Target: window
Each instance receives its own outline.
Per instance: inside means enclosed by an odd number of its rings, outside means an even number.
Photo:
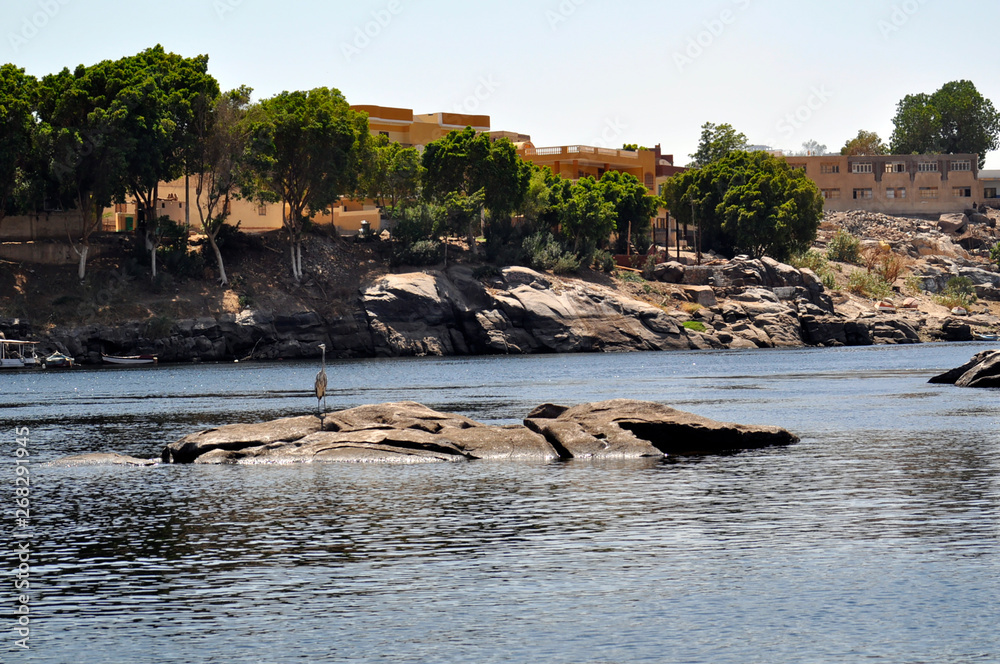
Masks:
[[[906,199],[906,188],[886,188],[886,199]]]
[[[950,171],[971,171],[971,163],[968,159],[963,161],[955,161],[951,162],[950,167]]]
[[[938,187],[920,187],[920,199],[938,199]]]
[[[852,173],[858,174],[873,173],[873,167],[872,163],[868,162],[864,162],[862,163],[854,163],[852,166]]]
[[[853,196],[855,200],[867,200],[873,198],[873,190],[870,188],[863,188],[859,189],[854,189]]]
[[[841,198],[841,191],[838,187],[838,189],[825,189],[821,190],[822,195],[825,200],[833,200]]]
[[[258,206],[258,215],[261,216],[266,216],[267,214],[267,206],[264,204],[262,204]]]
[[[121,203],[123,204],[115,204],[115,212],[118,213],[128,213],[128,204]]]
[[[653,173],[647,172],[644,177],[644,182],[647,189],[652,189],[655,185],[655,177]]]
[[[984,198],[990,199],[994,199],[998,197],[997,194],[997,188],[984,188]]]
[[[918,172],[938,172],[938,162],[920,162],[918,165]]]
[[[807,168],[807,164],[796,163],[798,164],[789,164],[790,168],[794,170],[800,170],[804,172],[806,172]]]
[[[379,131],[379,134],[380,136],[389,137],[389,132],[385,131]]]
[[[821,174],[838,174],[840,171],[839,164],[831,163],[822,163],[821,166]]]
[[[953,190],[953,196],[959,198],[971,198],[971,187],[955,187]]]
[[[906,167],[904,162],[887,162],[885,165],[885,173],[906,173]]]

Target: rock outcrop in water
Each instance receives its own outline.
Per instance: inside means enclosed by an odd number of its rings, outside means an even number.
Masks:
[[[230,425],[193,434],[165,447],[162,458],[165,463],[234,464],[313,462],[343,462],[403,464],[451,462],[481,459],[496,460],[612,459],[717,454],[795,443],[799,439],[782,428],[721,423],[650,402],[618,400],[573,407],[546,405],[534,409],[520,426],[488,426],[459,415],[441,413],[413,402],[364,406],[327,415],[290,418],[265,423]]]
[[[988,350],[980,353],[973,357],[971,361],[960,367],[933,378],[928,382],[936,384],[953,384],[959,387],[988,388],[1000,387],[1000,350]]]

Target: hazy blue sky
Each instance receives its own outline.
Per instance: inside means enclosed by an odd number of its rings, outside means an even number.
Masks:
[[[836,151],[860,129],[875,130],[888,141],[897,102],[908,93],[933,92],[949,80],[971,79],[983,94],[1000,105],[1000,87],[989,36],[979,26],[994,26],[997,4],[983,0],[843,0],[836,2],[794,2],[790,0],[714,0],[707,2],[636,0],[516,0],[465,2],[438,0],[374,0],[334,1],[194,0],[113,2],[109,0],[4,0],[0,12],[2,61],[12,62],[37,75],[137,52],[157,43],[183,55],[210,54],[212,71],[225,89],[247,83],[262,98],[284,90],[327,86],[339,88],[350,102],[412,108],[419,113],[460,110],[491,115],[493,128],[529,133],[536,145],[589,144],[660,144],[683,165],[695,148],[703,122],[730,122],[753,142],[795,151],[812,138]],[[1000,168],[1000,154],[992,153],[987,167]]]

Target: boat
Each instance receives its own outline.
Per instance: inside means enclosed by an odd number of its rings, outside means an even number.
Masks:
[[[36,352],[36,347],[39,342],[31,342],[27,341],[11,340],[0,338],[0,368],[7,369],[23,368],[37,366],[39,363]]]
[[[42,364],[43,368],[68,368],[73,367],[75,363],[73,358],[58,352],[56,352],[47,357],[42,360]]]
[[[150,354],[131,356],[115,356],[107,355],[102,353],[102,360],[104,364],[121,365],[143,365],[158,364],[158,360],[157,356]]]
[[[974,333],[973,336],[976,341],[985,341],[994,342],[1000,340],[1000,335],[994,334],[986,334]]]

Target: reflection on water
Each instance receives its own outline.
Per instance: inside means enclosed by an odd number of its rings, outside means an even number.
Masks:
[[[544,401],[567,403],[623,397],[652,399],[721,419],[787,426],[803,438],[797,446],[717,458],[563,463],[479,463],[405,467],[344,466],[81,468],[34,467],[33,649],[14,662],[224,662],[399,661],[557,662],[1000,661],[1000,608],[1000,472],[997,393],[925,385],[931,374],[965,362],[979,346],[884,349],[364,362],[336,364],[336,407],[407,398],[488,421],[511,422]],[[316,368],[307,364],[4,376],[0,431],[28,424],[40,460],[79,451],[118,451],[153,458],[167,441],[206,426],[307,412],[316,405],[307,392]]]

